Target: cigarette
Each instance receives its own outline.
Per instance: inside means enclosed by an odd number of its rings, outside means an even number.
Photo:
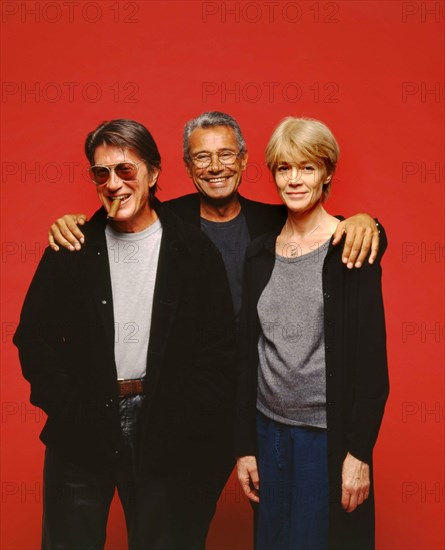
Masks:
[[[116,215],[120,205],[122,198],[117,198],[112,200],[112,204],[110,209],[108,213],[107,220],[113,220]]]

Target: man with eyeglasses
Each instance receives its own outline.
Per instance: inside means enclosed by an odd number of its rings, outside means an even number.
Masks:
[[[44,504],[42,546],[44,550],[98,550],[104,547],[109,509],[116,488],[125,512],[130,550],[203,549],[214,495],[208,492],[208,466],[226,445],[230,433],[234,380],[235,323],[226,274],[218,251],[199,230],[183,222],[154,198],[162,160],[149,130],[132,120],[116,120],[104,123],[88,135],[84,149],[91,165],[89,172],[102,206],[85,226],[86,243],[80,254],[46,250],[28,291],[14,341],[19,350],[23,373],[31,386],[31,402],[49,415],[40,437],[46,446],[44,473]]]
[[[286,219],[286,209],[281,205],[271,205],[250,200],[241,196],[238,191],[248,160],[248,155],[245,141],[237,121],[228,114],[220,112],[207,112],[186,123],[184,130],[183,147],[183,157],[187,172],[198,192],[164,202],[183,220],[201,229],[217,247],[222,255],[230,286],[235,314],[239,314],[241,306],[243,263],[245,252],[250,242],[262,234],[272,230]],[[340,223],[334,235],[334,243],[338,244],[347,228],[347,233],[343,253],[343,260],[349,268],[360,267],[371,249],[369,261],[373,261],[377,255],[379,235],[376,223],[368,214],[358,214]],[[206,466],[208,472],[205,504],[193,519],[197,530],[206,533],[216,509],[217,500],[233,468],[235,462],[229,431],[226,443],[210,464]],[[83,214],[63,216],[50,227],[49,244],[55,251],[59,248],[56,242],[72,251],[80,250],[85,238],[78,225],[83,225],[87,217]]]

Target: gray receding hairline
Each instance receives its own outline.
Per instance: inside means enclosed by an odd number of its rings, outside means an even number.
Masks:
[[[184,127],[183,136],[183,158],[186,163],[190,162],[189,147],[189,139],[192,132],[198,128],[210,128],[220,126],[230,127],[234,132],[239,150],[239,154],[242,154],[246,152],[246,144],[239,125],[237,121],[231,116],[225,113],[216,111],[211,111],[209,112],[204,112],[197,117],[187,122]]]

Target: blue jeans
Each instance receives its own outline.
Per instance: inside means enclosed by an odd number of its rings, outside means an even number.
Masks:
[[[274,421],[257,412],[258,451],[260,486],[260,501],[257,518],[256,545],[257,550],[326,550],[328,546],[328,522],[329,504],[327,450],[327,435],[326,430],[314,428],[289,426]]]

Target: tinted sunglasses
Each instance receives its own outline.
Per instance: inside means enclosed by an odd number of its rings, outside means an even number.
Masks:
[[[90,166],[88,171],[90,179],[97,185],[101,185],[106,183],[112,175],[110,174],[114,171],[118,178],[124,181],[134,181],[137,177],[138,165],[145,161],[140,161],[136,163],[130,161],[126,161],[112,165],[98,165]]]

